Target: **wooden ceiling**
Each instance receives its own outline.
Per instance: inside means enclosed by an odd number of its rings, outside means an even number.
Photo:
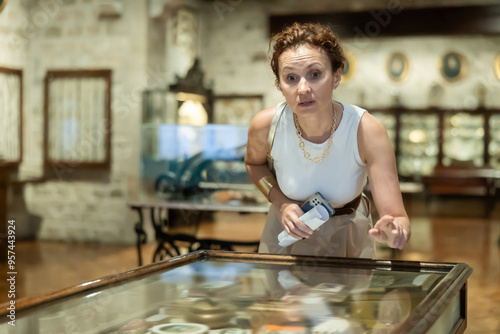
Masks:
[[[404,9],[433,8],[466,7],[477,6],[500,5],[500,0],[348,0],[275,0],[271,1],[267,0],[252,0],[260,3],[270,14],[275,15],[310,14],[316,14],[336,12],[361,12],[365,11],[386,9],[392,6],[398,6]],[[229,4],[233,3],[235,4],[243,0],[227,0]]]
[[[374,37],[408,36],[423,35],[500,35],[500,1],[495,1],[495,4],[484,4],[471,6],[426,7],[422,5],[425,1],[412,1],[413,5],[419,3],[423,6],[404,7],[404,1],[384,1],[386,6],[379,9],[367,9],[360,11],[343,10],[324,10],[318,13],[306,12],[283,14],[270,14],[270,34],[281,31],[284,26],[296,22],[316,22],[330,25],[335,32],[342,38],[350,38],[359,36]],[[334,1],[345,5],[349,1]],[[444,4],[452,1],[435,1],[439,3]],[[353,2],[365,3],[366,1],[358,0]],[[464,3],[467,1],[455,1]]]

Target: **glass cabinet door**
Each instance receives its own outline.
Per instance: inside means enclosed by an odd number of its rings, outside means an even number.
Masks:
[[[449,112],[444,116],[444,131],[443,135],[444,139],[443,148],[443,165],[450,165],[455,161],[464,162],[468,161],[479,167],[484,164],[484,116],[458,112],[457,113]]]
[[[433,169],[437,163],[437,159],[439,149],[438,145],[439,127],[439,118],[437,114],[414,113],[405,113],[400,116],[401,127],[400,125],[400,150],[398,158],[398,170],[401,176],[414,176],[427,175],[431,174]]]
[[[495,114],[490,117],[490,124],[489,124],[491,139],[488,147],[488,151],[490,158],[490,163],[494,169],[500,169],[500,114]]]

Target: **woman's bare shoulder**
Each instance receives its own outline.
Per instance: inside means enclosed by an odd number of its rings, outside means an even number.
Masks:
[[[274,106],[263,110],[257,113],[254,117],[250,125],[247,146],[247,150],[245,160],[246,164],[254,164],[258,165],[266,163],[266,155],[267,151],[266,147],[267,139],[273,116],[276,110],[276,106]]]
[[[358,130],[358,147],[361,159],[366,162],[367,161],[374,158],[381,157],[383,152],[393,152],[392,144],[384,126],[376,117],[366,112],[361,119]]]
[[[386,132],[384,125],[375,117],[371,114],[369,112],[365,112],[362,117],[360,123],[360,129],[363,133],[364,134],[369,136],[371,135],[380,134]]]
[[[261,130],[268,130],[270,127],[272,120],[277,108],[276,106],[273,106],[262,110],[255,115],[251,122],[250,127],[257,131]]]

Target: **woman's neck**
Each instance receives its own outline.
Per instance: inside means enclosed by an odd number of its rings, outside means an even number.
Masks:
[[[306,140],[310,142],[317,143],[322,143],[328,140],[331,134],[334,121],[336,117],[335,127],[337,127],[339,123],[340,117],[342,113],[341,108],[338,104],[334,102],[335,112],[333,109],[333,105],[329,112],[326,111],[312,115],[303,116],[301,117],[297,116],[298,124],[302,133],[302,137]],[[334,112],[337,115],[334,117]]]

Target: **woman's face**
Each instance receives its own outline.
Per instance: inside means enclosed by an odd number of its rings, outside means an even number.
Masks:
[[[279,57],[279,88],[292,110],[300,115],[321,111],[326,109],[331,110],[332,91],[337,88],[340,81],[341,73],[341,68],[333,74],[330,60],[326,53],[322,48],[315,46],[306,44],[298,47],[285,50]]]

